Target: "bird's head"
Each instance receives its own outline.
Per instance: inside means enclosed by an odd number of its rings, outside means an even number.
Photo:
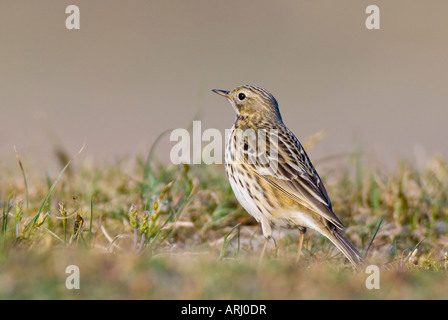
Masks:
[[[230,91],[214,89],[212,91],[227,98],[235,110],[238,116],[242,115],[249,118],[260,118],[272,122],[282,121],[277,102],[272,94],[260,87],[248,85],[240,86]]]

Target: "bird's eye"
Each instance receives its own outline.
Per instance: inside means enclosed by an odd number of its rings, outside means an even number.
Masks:
[[[246,95],[243,93],[239,93],[238,98],[241,102],[242,101],[246,99]]]

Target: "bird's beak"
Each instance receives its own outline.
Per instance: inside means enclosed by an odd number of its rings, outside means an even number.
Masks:
[[[223,90],[213,89],[212,91],[218,94],[227,98],[231,98],[230,93],[230,91]]]

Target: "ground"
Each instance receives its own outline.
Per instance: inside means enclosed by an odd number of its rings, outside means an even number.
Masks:
[[[448,168],[444,159],[437,156],[427,160],[425,168],[418,168],[410,161],[399,161],[391,169],[380,168],[367,162],[360,152],[355,152],[330,169],[320,172],[332,200],[334,210],[347,227],[346,234],[366,257],[369,265],[378,266],[378,278],[373,279],[364,267],[356,272],[327,239],[313,232],[307,233],[301,260],[297,265],[295,259],[299,234],[297,230],[276,230],[268,248],[266,259],[258,266],[258,258],[263,241],[260,227],[235,200],[222,166],[188,165],[169,165],[158,163],[154,156],[130,158],[112,163],[99,163],[79,157],[55,174],[45,173],[33,167],[32,162],[22,155],[16,163],[3,165],[0,169],[0,298],[55,299],[333,299],[447,299],[448,238],[446,232],[448,217]],[[76,266],[79,273],[79,289],[69,289],[73,274],[68,266]],[[70,157],[60,156],[62,169]],[[373,280],[378,288],[368,288]]]

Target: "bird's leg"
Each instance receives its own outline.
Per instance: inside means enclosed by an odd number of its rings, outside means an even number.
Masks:
[[[265,237],[265,240],[261,255],[259,259],[259,265],[260,265],[264,257],[267,245],[270,238],[270,236],[266,236],[268,237]]]
[[[301,227],[299,228],[300,234],[299,243],[298,247],[298,251],[296,259],[296,263],[298,263],[300,259],[303,243],[307,229],[303,227]]]
[[[261,256],[260,256],[258,265],[260,265],[264,257],[267,245],[270,238],[271,238],[272,230],[269,222],[266,218],[262,218],[260,222],[261,222],[262,231],[265,238],[265,242],[262,251]]]

